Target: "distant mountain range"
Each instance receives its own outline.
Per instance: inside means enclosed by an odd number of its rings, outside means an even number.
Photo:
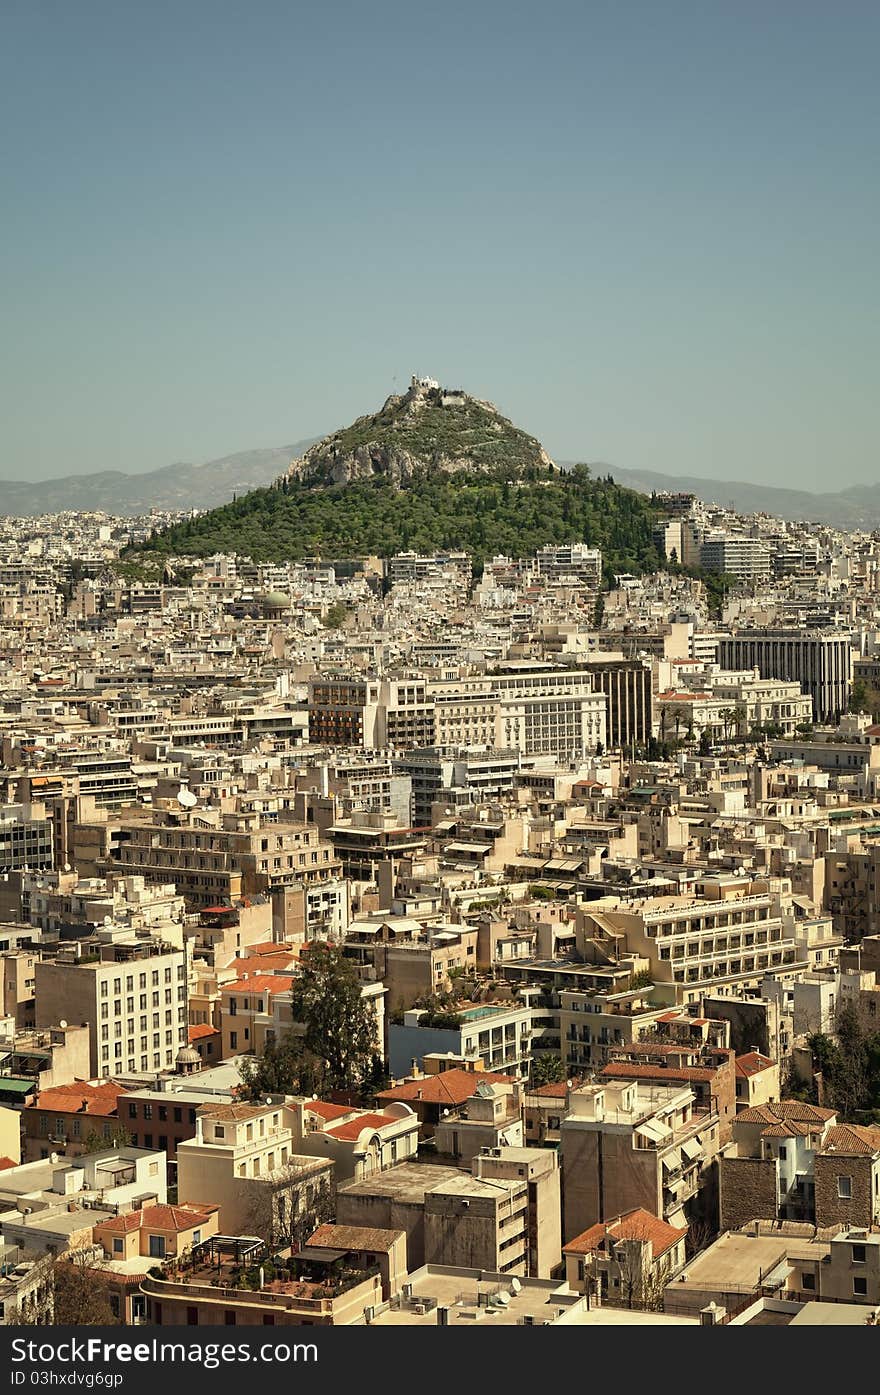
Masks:
[[[706,502],[731,508],[740,513],[764,512],[786,520],[817,522],[848,529],[859,528],[873,529],[880,526],[880,484],[851,487],[838,492],[815,493],[738,481],[722,481],[683,476],[675,476],[643,470],[624,469],[594,464],[593,471],[608,473],[620,484],[647,493],[664,491],[693,493]]]
[[[152,471],[136,474],[113,471],[66,476],[40,482],[0,480],[0,515],[23,517],[67,511],[102,511],[114,515],[129,516],[149,513],[152,508],[169,511],[210,508],[230,501],[234,496],[268,484],[286,471],[291,461],[299,457],[316,439],[311,438],[284,447],[257,449],[235,453],[202,465],[178,463]]]
[[[241,451],[201,465],[179,463],[136,475],[115,471],[66,476],[40,482],[0,480],[0,515],[24,517],[69,510],[98,511],[121,515],[145,514],[154,508],[167,511],[212,508],[230,501],[233,497],[270,484],[321,438],[314,437],[282,447]],[[880,484],[851,487],[838,492],[814,493],[740,481],[722,481],[616,467],[594,462],[590,467],[595,474],[610,474],[621,485],[648,494],[661,491],[693,493],[707,502],[730,507],[741,513],[764,512],[788,520],[805,520],[846,528],[875,528],[880,526]]]

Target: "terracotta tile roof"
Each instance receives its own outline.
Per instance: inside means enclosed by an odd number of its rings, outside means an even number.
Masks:
[[[794,1121],[770,1125],[762,1130],[762,1137],[788,1138],[798,1136],[807,1136],[821,1131],[821,1126]]]
[[[460,1105],[473,1096],[478,1085],[483,1082],[491,1084],[512,1083],[515,1078],[508,1075],[467,1070],[455,1068],[440,1073],[401,1083],[379,1093],[377,1097],[380,1101],[416,1103],[434,1103],[442,1105]]]
[[[256,994],[267,993],[271,996],[289,990],[293,982],[293,978],[283,975],[255,974],[247,979],[241,978],[222,986],[222,993],[244,994],[251,993]]]
[[[126,1093],[126,1087],[113,1081],[105,1081],[95,1084],[88,1082],[77,1081],[70,1084],[48,1088],[27,1102],[26,1108],[34,1108],[60,1114],[81,1114],[106,1117],[116,1114],[119,1096]]]
[[[6,1156],[0,1157],[0,1171],[15,1167],[19,1165],[13,1159]]]
[[[344,1250],[389,1251],[404,1232],[399,1230],[350,1225],[325,1224],[318,1227],[306,1242],[311,1247]]]
[[[306,1105],[306,1111],[317,1115],[326,1120],[341,1119],[351,1114],[355,1106],[338,1104],[320,1100],[309,1100]]]
[[[832,1152],[870,1156],[880,1151],[880,1127],[842,1124],[829,1129],[821,1150],[822,1156]]]
[[[736,1058],[736,1075],[742,1078],[750,1077],[775,1066],[776,1062],[772,1059],[758,1052],[750,1052]]]
[[[400,1122],[395,1116],[377,1113],[364,1113],[353,1119],[328,1128],[324,1132],[342,1141],[356,1141],[363,1130],[379,1130],[392,1124]]]
[[[687,1227],[678,1229],[642,1208],[636,1208],[607,1223],[597,1223],[562,1247],[564,1254],[580,1255],[593,1253],[607,1235],[614,1239],[643,1239],[651,1242],[653,1260],[657,1259],[687,1234]]]
[[[717,1068],[701,1067],[671,1067],[659,1063],[655,1065],[620,1062],[610,1062],[602,1068],[601,1074],[609,1078],[628,1079],[667,1079],[684,1081],[713,1082],[717,1075]]]
[[[568,1086],[566,1081],[552,1082],[541,1086],[528,1089],[528,1095],[551,1099],[566,1099],[568,1091]],[[573,1086],[580,1082],[573,1081]]]
[[[822,1124],[835,1117],[835,1111],[795,1100],[782,1100],[742,1110],[737,1116],[737,1122],[762,1123],[766,1125],[789,1121],[816,1124]]]
[[[180,1205],[162,1204],[151,1206],[115,1217],[101,1224],[100,1228],[111,1233],[126,1233],[144,1228],[149,1229],[180,1232],[197,1226],[219,1212],[219,1205],[201,1205],[189,1203]]]
[[[209,1024],[196,1024],[188,1028],[188,1035],[190,1043],[212,1036],[219,1035],[219,1029]]]

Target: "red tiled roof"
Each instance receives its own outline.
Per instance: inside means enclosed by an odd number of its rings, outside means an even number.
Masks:
[[[220,1034],[218,1029],[210,1024],[197,1024],[189,1027],[188,1032],[190,1043],[212,1036]]]
[[[434,1103],[444,1105],[460,1105],[473,1096],[478,1085],[483,1082],[491,1084],[512,1083],[515,1078],[508,1075],[466,1070],[459,1067],[438,1073],[403,1082],[378,1093],[377,1099],[381,1101],[416,1103]]]
[[[0,1171],[19,1166],[13,1159],[6,1156],[0,1157]]]
[[[310,1100],[306,1106],[306,1110],[318,1115],[326,1120],[340,1119],[351,1114],[355,1106],[343,1105],[321,1100]]]
[[[642,1239],[650,1242],[652,1247],[652,1259],[657,1259],[687,1234],[687,1227],[678,1229],[642,1208],[636,1208],[607,1223],[597,1223],[564,1246],[562,1253],[576,1255],[593,1253],[607,1235],[614,1239]]]
[[[27,1102],[26,1108],[36,1108],[60,1114],[74,1114],[78,1113],[108,1117],[116,1114],[119,1096],[126,1093],[126,1087],[113,1081],[103,1081],[97,1084],[78,1081],[69,1084],[48,1088]]]
[[[326,1133],[342,1141],[356,1141],[363,1130],[378,1130],[400,1121],[394,1115],[375,1113],[364,1113],[353,1119],[331,1127],[325,1130]]]
[[[327,1223],[318,1227],[309,1238],[307,1242],[309,1247],[339,1250],[389,1251],[397,1241],[405,1232],[399,1230]]]
[[[181,1205],[160,1204],[146,1207],[115,1217],[101,1224],[101,1228],[113,1233],[125,1233],[143,1228],[178,1232],[193,1228],[220,1211],[219,1205],[204,1205],[190,1203]]]
[[[293,978],[285,975],[255,974],[251,977],[238,979],[222,986],[222,993],[230,992],[238,994],[255,993],[267,993],[271,996],[275,994],[289,990],[293,982]]]
[[[742,1110],[737,1116],[737,1122],[761,1123],[768,1125],[791,1121],[814,1124],[822,1124],[835,1117],[835,1111],[795,1100],[782,1100]]]
[[[602,1068],[601,1074],[610,1078],[627,1079],[669,1079],[681,1081],[712,1082],[717,1076],[717,1068],[701,1067],[684,1067],[674,1068],[661,1064],[653,1065],[622,1062],[611,1062]]]
[[[826,1155],[831,1152],[870,1156],[880,1151],[880,1128],[872,1126],[863,1126],[847,1124],[833,1126],[828,1132],[821,1150],[822,1154]]]
[[[743,1078],[750,1077],[776,1065],[775,1061],[759,1052],[750,1052],[736,1058],[736,1075]]]

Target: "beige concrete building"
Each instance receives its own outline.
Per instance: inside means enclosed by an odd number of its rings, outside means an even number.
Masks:
[[[558,1155],[555,1150],[508,1146],[486,1149],[472,1160],[472,1173],[483,1180],[497,1179],[509,1181],[524,1179],[527,1184],[527,1272],[529,1276],[545,1279],[558,1276],[561,1266],[561,1174]]]
[[[115,940],[78,942],[69,950],[59,950],[53,960],[44,959],[35,964],[37,1028],[49,1028],[63,1019],[88,1025],[90,1045],[89,1076],[173,1069],[179,1050],[188,1044],[187,952],[157,940],[120,938]]]
[[[253,1234],[256,1227],[283,1239],[301,1216],[308,1214],[317,1191],[328,1188],[332,1178],[333,1162],[296,1154],[293,1131],[286,1122],[283,1104],[265,1105],[229,1104],[203,1106],[197,1116],[195,1138],[181,1141],[177,1146],[178,1196],[181,1203],[217,1204],[220,1209],[220,1227],[224,1234]]]
[[[686,1225],[705,1169],[719,1149],[719,1118],[714,1112],[696,1113],[693,1092],[689,1087],[645,1086],[633,1081],[611,1081],[570,1090],[560,1128],[564,1199],[563,1235],[566,1242],[597,1223],[640,1207],[678,1227]]]

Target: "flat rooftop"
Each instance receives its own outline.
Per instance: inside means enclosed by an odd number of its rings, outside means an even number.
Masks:
[[[728,1231],[708,1248],[687,1263],[686,1280],[680,1276],[666,1287],[670,1297],[687,1294],[689,1290],[727,1292],[754,1289],[761,1278],[786,1261],[802,1259],[820,1260],[831,1251],[829,1243],[791,1235],[756,1236]]]
[[[412,1204],[422,1204],[426,1192],[443,1184],[461,1184],[462,1179],[472,1179],[470,1172],[463,1169],[435,1164],[403,1163],[371,1177],[341,1184],[337,1190],[341,1193],[365,1196],[384,1196]]]
[[[683,1317],[598,1307],[587,1311],[584,1298],[556,1280],[512,1279],[508,1276],[473,1270],[428,1265],[411,1275],[412,1297],[377,1315],[369,1325],[390,1326],[437,1326],[437,1307],[447,1308],[447,1325],[465,1327],[517,1326],[527,1317],[535,1325],[563,1323],[567,1325],[696,1325],[698,1317]],[[429,1300],[431,1306],[422,1313],[417,1308]]]

